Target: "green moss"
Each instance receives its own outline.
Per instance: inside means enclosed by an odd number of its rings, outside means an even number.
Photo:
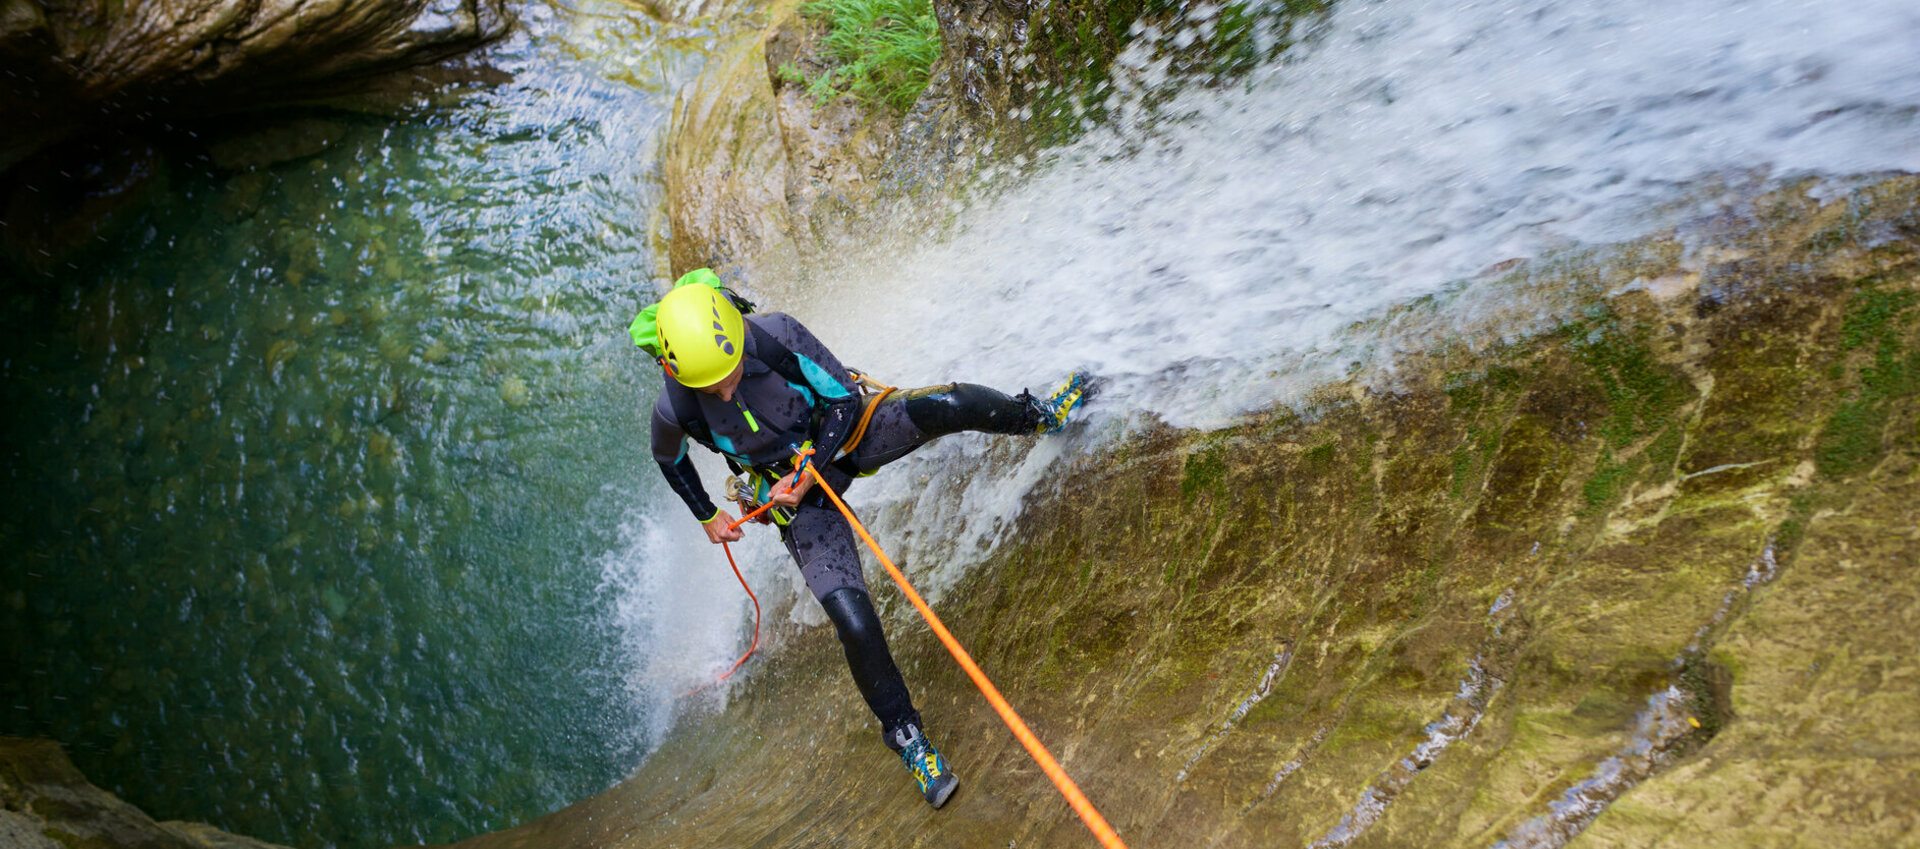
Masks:
[[[1294,43],[1295,21],[1323,13],[1333,5],[1327,0],[1286,0],[1280,3],[1264,4],[1237,3],[1226,6],[1217,17],[1212,36],[1208,39],[1205,72],[1216,77],[1234,77],[1244,74],[1277,57]],[[1261,30],[1281,34],[1278,38],[1267,41],[1260,36]]]
[[[1694,654],[1685,661],[1679,676],[1681,686],[1688,696],[1690,710],[1704,738],[1710,739],[1720,731],[1724,722],[1723,707],[1732,679],[1729,671],[1710,662],[1705,658]]]
[[[1614,448],[1623,448],[1665,424],[1668,416],[1686,400],[1686,381],[1672,369],[1658,362],[1649,344],[1650,328],[1642,322],[1626,328],[1610,311],[1602,311],[1585,321],[1568,326],[1569,348],[1599,383],[1608,406],[1608,418],[1601,424],[1600,433]]]
[[[1113,58],[1137,40],[1136,24],[1157,29],[1162,42],[1148,45],[1155,58],[1166,60],[1169,74],[1215,84],[1234,80],[1280,56],[1296,42],[1299,21],[1328,11],[1332,0],[1287,0],[1277,3],[1237,0],[1218,6],[1210,17],[1198,13],[1202,7],[1165,0],[1118,0],[1114,2],[1065,0],[1033,5],[1026,20],[1029,44],[1042,45],[1034,67],[1012,75],[1007,112],[1024,105],[1033,111],[1016,129],[1023,142],[1045,147],[1070,142],[1088,127],[1107,119],[1108,78]],[[1149,107],[1175,89],[1169,86],[1164,92],[1148,92]],[[1170,37],[1181,32],[1180,42]]]
[[[1443,381],[1443,387],[1449,398],[1449,409],[1455,413],[1470,413],[1480,408],[1483,394],[1481,381],[1474,375],[1456,372],[1446,375]]]
[[[1449,409],[1455,413],[1476,412],[1499,401],[1502,396],[1511,394],[1524,385],[1524,376],[1517,368],[1496,364],[1479,371],[1446,373],[1442,378],[1442,387],[1449,399]]]
[[[1642,461],[1637,458],[1623,462],[1616,461],[1611,451],[1605,451],[1602,455],[1594,472],[1583,485],[1582,491],[1586,515],[1596,513],[1609,506],[1617,499],[1623,489],[1632,481]]]
[[[1851,298],[1840,332],[1839,349],[1844,352],[1872,347],[1872,358],[1858,366],[1857,388],[1850,399],[1840,405],[1829,418],[1818,439],[1815,454],[1816,465],[1823,474],[1837,477],[1855,473],[1876,464],[1884,452],[1883,435],[1890,419],[1889,400],[1912,393],[1920,359],[1907,352],[1900,339],[1908,321],[1906,313],[1920,298],[1913,290],[1882,290],[1880,278],[1867,278],[1858,283],[1862,288]],[[1849,365],[1838,362],[1836,380],[1844,379]]]
[[[1663,477],[1671,473],[1678,459],[1680,449],[1685,440],[1685,431],[1679,426],[1669,427],[1646,448],[1645,456],[1651,469],[1658,473]]]
[[[1306,450],[1301,456],[1301,463],[1302,467],[1317,473],[1323,473],[1331,469],[1335,455],[1337,443],[1333,441],[1326,441]]]
[[[1806,528],[1806,521],[1803,517],[1795,516],[1782,522],[1776,531],[1774,539],[1777,557],[1784,558],[1797,549],[1800,543],[1804,539]]]
[[[1186,458],[1181,484],[1182,498],[1189,500],[1196,494],[1203,491],[1214,490],[1222,486],[1226,467],[1224,456],[1224,448],[1216,446],[1207,450],[1191,454]]]
[[[1452,479],[1450,491],[1450,495],[1457,499],[1464,494],[1466,483],[1472,468],[1473,455],[1468,447],[1463,446],[1454,450],[1452,457]]]
[[[1496,364],[1486,368],[1487,383],[1495,389],[1503,393],[1510,393],[1522,388],[1525,382],[1525,377],[1519,369],[1503,365]]]
[[[1887,420],[1887,413],[1883,405],[1872,399],[1857,398],[1841,405],[1828,420],[1827,425],[1819,437],[1815,453],[1816,467],[1824,474],[1831,476],[1845,476],[1868,466],[1879,457],[1881,445],[1880,437]]]
[[[1845,352],[1888,339],[1892,332],[1893,320],[1920,299],[1920,294],[1910,290],[1885,291],[1877,288],[1880,281],[1876,278],[1868,278],[1859,282],[1864,288],[1851,301],[1841,329],[1840,349]]]

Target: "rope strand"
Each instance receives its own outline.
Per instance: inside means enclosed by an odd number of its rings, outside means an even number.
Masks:
[[[1127,849],[1118,835],[1028,727],[966,651],[878,545],[836,492],[817,471],[810,461],[805,461],[805,470],[827,494],[879,560],[890,576],[1005,723],[1104,847],[1108,849]]]
[[[761,610],[757,597],[745,580],[731,553],[729,544],[722,542],[723,548],[735,576],[752,601],[754,609],[754,625],[752,641],[747,651],[723,674],[711,681],[683,694],[682,698],[693,696],[725,680],[741,667],[756,652],[761,620]],[[729,527],[738,527],[738,521]]]
[[[1128,849],[1115,831],[1030,729],[996,687],[877,543],[835,490],[821,476],[808,457],[812,452],[808,448],[797,458],[803,470],[829,497],[881,563],[891,578],[915,608],[1014,735],[1105,849]],[[686,695],[692,695],[726,679],[752,655],[757,647],[761,613],[757,598],[744,580],[727,544],[723,543],[730,566],[753,602],[755,610],[754,637],[749,649],[725,674]],[[754,518],[772,506],[772,500],[727,526],[731,530]]]

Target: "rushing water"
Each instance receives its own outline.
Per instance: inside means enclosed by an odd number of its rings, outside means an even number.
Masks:
[[[1325,26],[1287,58],[1232,86],[1197,86],[1170,79],[1148,44],[1182,44],[1184,30],[1208,25],[1206,6],[1185,27],[1144,31],[1114,77],[1114,121],[1052,156],[1037,176],[965,210],[952,237],[934,245],[888,243],[819,274],[808,318],[838,341],[841,358],[906,384],[960,377],[1011,387],[1044,385],[1072,366],[1101,375],[1107,400],[1089,408],[1095,420],[1144,415],[1181,426],[1213,428],[1350,374],[1379,379],[1398,351],[1440,339],[1527,333],[1555,321],[1565,302],[1520,297],[1487,270],[1560,254],[1716,218],[1738,220],[1753,194],[1802,176],[1820,177],[1814,192],[1843,193],[1851,175],[1920,170],[1920,6],[1891,0],[1837,6],[1793,0],[1632,0],[1628,2],[1424,3],[1413,0],[1342,0]],[[1048,444],[1007,473],[968,477],[954,461],[982,444],[958,440],[921,458],[917,471],[874,479],[866,502],[897,506],[895,535],[914,525],[940,527],[940,534],[918,534],[907,557],[940,570],[932,582],[944,586],[1013,528],[1021,497],[1065,448]],[[1591,269],[1581,282],[1598,290],[1633,284]],[[1431,309],[1394,310],[1426,298]],[[893,294],[911,280],[915,297]]]
[[[494,55],[516,80],[399,123],[359,120],[330,152],[243,175],[182,169],[127,236],[44,296],[15,294],[0,352],[7,393],[5,640],[18,659],[0,679],[5,731],[60,738],[95,780],[153,811],[305,846],[449,839],[542,813],[615,781],[668,726],[674,694],[728,663],[744,642],[744,600],[646,460],[643,410],[654,376],[621,334],[656,262],[654,148],[674,88],[696,70],[706,33],[670,30],[596,5],[591,13],[531,5],[528,30]],[[755,280],[761,301],[801,316],[848,360],[905,385],[952,378],[1039,389],[1077,365],[1105,379],[1088,429],[979,456],[987,439],[955,437],[855,490],[937,592],[1008,533],[1024,494],[1071,456],[1140,417],[1211,427],[1387,357],[1406,340],[1355,323],[1436,295],[1438,330],[1469,325],[1503,294],[1476,282],[1488,265],[1653,231],[1802,173],[1843,188],[1847,174],[1920,169],[1920,10],[1896,0],[1836,4],[1722,0],[1433,5],[1412,0],[1347,0],[1291,58],[1226,87],[1165,82],[1148,45],[1183,43],[1179,30],[1145,32],[1116,75],[1116,123],[1051,156],[1029,180],[972,204],[939,243],[885,240],[803,280]],[[745,548],[749,576],[777,607],[796,581],[764,533]],[[1140,87],[1177,88],[1144,122]]]

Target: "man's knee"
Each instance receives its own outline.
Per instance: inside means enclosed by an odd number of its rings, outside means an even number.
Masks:
[[[853,587],[845,587],[828,594],[820,603],[835,626],[840,640],[849,651],[866,652],[876,645],[884,646],[884,636],[879,618],[868,594],[863,590]]]

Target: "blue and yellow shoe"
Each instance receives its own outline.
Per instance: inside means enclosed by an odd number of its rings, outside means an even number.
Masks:
[[[926,801],[937,810],[945,803],[957,787],[958,779],[942,756],[926,739],[916,723],[906,722],[887,735],[886,741],[900,756],[903,763],[912,775]]]
[[[1064,383],[1050,396],[1043,400],[1026,395],[1027,401],[1035,414],[1035,434],[1050,434],[1062,430],[1068,422],[1072,412],[1088,395],[1089,381],[1084,373],[1075,372],[1070,374]]]

